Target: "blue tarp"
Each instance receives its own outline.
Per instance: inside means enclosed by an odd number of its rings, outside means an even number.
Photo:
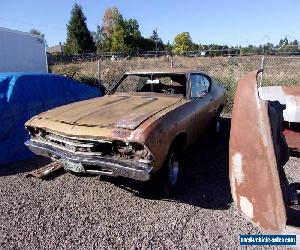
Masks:
[[[66,104],[96,97],[102,96],[99,89],[88,86],[75,81],[69,78],[53,74],[27,73],[0,73],[0,164],[5,164],[28,158],[34,155],[24,146],[24,142],[30,138],[24,127],[24,123],[32,117],[44,111]]]

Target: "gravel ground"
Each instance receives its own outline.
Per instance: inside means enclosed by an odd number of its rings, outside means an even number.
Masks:
[[[158,194],[157,188],[158,184],[155,180],[149,183],[145,183],[119,178],[84,176],[79,177],[68,173],[59,175],[47,180],[25,177],[31,170],[46,164],[49,160],[42,158],[36,158],[6,166],[0,166],[0,249],[160,249],[230,249],[249,248],[239,246],[239,234],[260,234],[261,232],[242,217],[232,204],[228,175],[228,139],[230,120],[224,117],[221,135],[217,138],[203,136],[185,153],[186,165],[178,188],[172,198],[165,199]],[[292,157],[286,167],[288,173],[292,171],[300,174],[300,159]],[[296,174],[289,174],[290,180],[295,181],[300,179]]]

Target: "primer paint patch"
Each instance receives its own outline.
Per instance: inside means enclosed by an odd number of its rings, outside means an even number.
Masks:
[[[129,141],[133,140],[134,136],[134,132],[131,132],[130,136],[126,139]]]
[[[283,111],[284,120],[290,122],[300,122],[300,116],[299,118],[300,110],[300,96],[286,95],[286,109],[284,110]]]
[[[251,219],[253,218],[253,205],[246,197],[242,196],[240,196],[240,206],[242,211],[245,215]]]
[[[243,182],[244,178],[244,175],[242,165],[242,155],[239,153],[235,153],[232,158],[233,168],[234,175],[236,180],[239,185]]]
[[[140,133],[144,131],[141,129],[137,129],[133,131],[132,131],[129,137],[127,137],[128,142],[129,141],[132,141],[134,138],[136,136]]]
[[[259,87],[258,90],[259,96],[261,100],[270,101],[279,101],[282,105],[286,104],[285,94],[281,86],[266,86],[264,87]]]

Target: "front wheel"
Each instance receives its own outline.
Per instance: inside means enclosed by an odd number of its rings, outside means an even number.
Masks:
[[[168,196],[172,194],[174,190],[178,183],[179,178],[181,174],[180,171],[181,171],[180,164],[180,160],[179,152],[178,152],[174,150],[170,150],[170,152],[169,152],[162,170],[162,180],[161,178],[162,184],[162,190],[161,190],[163,194]]]
[[[170,155],[168,163],[168,184],[173,187],[175,186],[178,180],[179,168],[179,163],[178,154],[174,152],[173,151]]]

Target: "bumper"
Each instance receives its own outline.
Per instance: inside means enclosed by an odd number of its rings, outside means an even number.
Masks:
[[[63,163],[65,169],[75,172],[89,173],[93,174],[113,176],[119,176],[128,177],[133,179],[142,181],[146,181],[150,179],[153,171],[153,167],[149,164],[137,162],[138,161],[120,160],[116,159],[107,157],[95,156],[91,155],[87,156],[82,154],[72,153],[58,149],[50,145],[41,142],[29,140],[24,143],[33,153],[44,156],[49,157],[56,161]]]

